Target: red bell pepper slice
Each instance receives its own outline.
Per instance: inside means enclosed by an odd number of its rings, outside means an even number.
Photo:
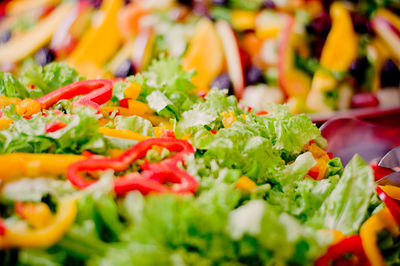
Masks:
[[[68,168],[67,175],[70,182],[75,186],[79,188],[84,188],[90,185],[97,181],[87,179],[80,173],[101,170],[112,169],[116,171],[122,171],[128,168],[131,163],[146,156],[147,151],[154,146],[162,147],[176,153],[168,158],[160,162],[154,163],[145,162],[141,167],[143,171],[140,173],[136,172],[125,175],[114,180],[114,190],[117,195],[123,195],[129,191],[134,190],[138,190],[145,195],[150,192],[161,193],[167,192],[176,193],[194,193],[197,188],[198,184],[197,180],[184,171],[178,168],[177,164],[183,162],[186,155],[194,153],[194,148],[190,143],[184,140],[172,138],[155,138],[142,141],[137,144],[118,157],[114,158],[92,158],[74,163]],[[175,183],[172,187],[165,186],[164,183]]]
[[[378,166],[378,162],[372,162],[369,164],[372,169],[374,174],[375,180],[376,181],[386,176],[395,172],[391,169]]]
[[[331,262],[338,260],[343,262],[343,255],[351,253],[357,258],[356,262],[350,259],[347,259],[345,265],[370,265],[370,264],[365,254],[362,244],[361,237],[358,235],[352,235],[354,236],[349,236],[343,239],[339,242],[329,247],[325,255],[321,256],[314,264],[316,266],[327,266],[332,265]]]
[[[4,236],[6,233],[6,226],[3,219],[1,217],[0,220],[0,236]]]
[[[58,89],[40,98],[35,99],[43,105],[44,109],[48,109],[55,104],[60,100],[65,99],[73,99],[71,98],[81,95],[85,95],[78,100],[73,104],[78,105],[90,106],[99,111],[99,105],[103,104],[110,100],[112,96],[113,85],[111,81],[106,79],[100,79],[98,80],[91,80],[79,81],[68,85]]]
[[[64,128],[68,125],[63,122],[59,121],[52,121],[52,122],[45,125],[45,131],[49,133],[50,132],[54,132]]]
[[[396,201],[391,198],[379,187],[377,187],[376,190],[377,194],[378,192],[378,197],[383,201],[388,209],[392,215],[397,224],[399,224],[400,226],[400,207],[397,203]]]
[[[260,111],[255,112],[255,114],[260,116],[265,115],[269,114],[268,113],[268,112],[264,110],[260,110]]]

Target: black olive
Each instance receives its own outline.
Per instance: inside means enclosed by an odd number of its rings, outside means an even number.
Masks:
[[[234,93],[233,86],[229,76],[227,73],[223,73],[218,76],[211,82],[210,87],[211,88],[216,88],[221,90],[224,89],[228,89],[228,92],[230,95]]]
[[[400,83],[400,71],[396,65],[391,59],[387,59],[381,73],[381,87],[398,87]]]
[[[115,76],[120,78],[124,78],[128,76],[136,74],[135,73],[135,69],[131,61],[132,60],[127,59],[125,60],[124,60],[118,68],[115,73]]]
[[[276,4],[271,0],[268,0],[264,1],[264,2],[262,6],[262,8],[270,9],[274,9],[276,8]]]
[[[35,55],[35,59],[38,64],[42,66],[44,66],[53,61],[54,61],[55,57],[55,55],[53,51],[50,49],[45,47],[38,50]]]
[[[7,43],[11,38],[12,34],[10,30],[6,30],[8,31],[3,32],[0,37],[0,43]]]
[[[365,57],[358,57],[360,58],[356,58],[351,64],[349,70],[350,74],[354,77],[358,85],[361,85],[364,81],[366,77],[366,72],[369,65],[369,62],[367,58]]]
[[[191,0],[178,0],[178,2],[179,4],[191,7],[193,5],[193,1]]]
[[[102,4],[102,0],[89,0],[89,2],[93,7],[98,9],[99,8],[100,8]]]
[[[228,1],[226,0],[212,0],[212,4],[215,6],[223,6],[228,4]]]
[[[372,34],[374,33],[370,20],[365,16],[360,14],[354,13],[352,13],[352,20],[354,29],[357,33],[361,34],[365,34],[367,33]]]
[[[306,27],[307,32],[310,34],[316,35],[321,38],[326,38],[330,31],[332,22],[330,17],[328,13],[324,11],[321,15],[313,19]]]
[[[264,83],[265,81],[263,74],[263,73],[259,68],[252,66],[248,68],[248,69],[246,72],[246,85],[253,85],[255,84]]]

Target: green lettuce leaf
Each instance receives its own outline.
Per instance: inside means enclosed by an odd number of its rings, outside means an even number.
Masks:
[[[184,111],[189,109],[199,98],[191,93],[194,88],[194,86],[191,80],[194,73],[187,72],[183,70],[178,59],[161,57],[160,59],[154,60],[148,70],[143,73],[128,78],[129,81],[133,81],[139,83],[141,86],[141,91],[138,100],[148,103],[151,108],[162,116],[172,118],[180,119],[181,113]],[[158,92],[149,97],[154,91]]]
[[[355,155],[346,167],[342,176],[332,192],[330,194],[323,203],[321,207],[310,221],[310,225],[311,225],[317,228],[325,228],[336,229],[347,235],[357,233],[362,222],[364,221],[368,214],[368,209],[372,197],[375,191],[375,187],[374,176],[370,167],[363,160],[359,155]]]
[[[51,92],[59,88],[83,79],[76,70],[70,67],[66,63],[54,62],[56,63],[51,63],[43,67],[39,66],[30,67],[22,70],[20,81],[27,87],[31,88],[29,98],[38,98]]]
[[[21,83],[10,73],[0,72],[0,95],[8,97],[17,97],[23,99],[29,97],[30,94],[26,87]]]
[[[154,132],[152,124],[150,121],[138,116],[133,116],[127,117],[121,116],[117,116],[114,120],[114,122],[116,129],[122,129],[131,130],[146,136],[150,136],[154,137]]]
[[[50,111],[46,117],[39,114],[34,115],[31,119],[26,119],[16,114],[15,107],[11,106],[3,113],[7,116],[11,117],[14,121],[13,125],[9,128],[0,131],[0,153],[20,152],[43,153],[73,153],[80,154],[85,150],[89,150],[96,153],[105,153],[107,149],[106,142],[102,134],[98,132],[99,125],[97,117],[92,110],[83,108],[79,109],[75,115],[66,115],[62,116]],[[68,125],[66,127],[54,132],[46,132],[45,125],[55,121],[59,121]]]

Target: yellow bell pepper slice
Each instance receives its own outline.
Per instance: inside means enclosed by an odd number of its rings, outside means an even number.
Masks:
[[[69,197],[60,200],[57,213],[52,218],[51,222],[45,227],[38,229],[30,229],[26,227],[14,226],[6,227],[5,234],[4,236],[0,236],[0,248],[10,248],[14,247],[19,248],[42,248],[51,246],[61,239],[73,223],[77,214],[77,207],[74,198]]]
[[[59,4],[60,0],[14,0],[10,2],[9,2],[6,7],[6,12],[8,16],[17,16],[22,14],[47,5],[47,6]]]
[[[0,47],[0,63],[8,62],[10,63],[17,62],[25,58],[49,42],[54,32],[55,32],[59,25],[69,13],[73,6],[73,3],[65,2],[57,7],[53,12],[31,29],[25,33],[20,35],[16,36],[6,43]]]
[[[195,70],[198,73],[193,78],[194,85],[200,90],[208,91],[208,86],[221,72],[224,64],[223,49],[219,36],[212,22],[208,19],[204,18],[198,22],[193,38],[186,54],[183,59],[183,69],[187,71]]]
[[[68,166],[79,160],[85,159],[85,157],[77,155],[59,154],[41,154],[19,153],[12,153],[0,155],[0,164],[7,167],[0,167],[0,180],[7,181],[8,179],[20,176],[34,177],[40,175],[44,175],[55,176],[60,175],[66,173]]]
[[[17,212],[21,215],[23,219],[29,223],[33,228],[43,228],[47,226],[52,220],[52,214],[48,205],[42,202],[38,203],[35,203],[29,202],[27,203],[18,203],[16,204],[21,204],[21,207],[17,207]],[[18,208],[20,208],[19,212]]]
[[[330,111],[332,108],[326,105],[323,100],[322,93],[327,91],[334,90],[337,85],[337,80],[326,70],[340,72],[347,71],[350,65],[357,55],[358,45],[358,38],[354,30],[350,13],[346,8],[342,2],[334,2],[331,7],[330,12],[332,19],[332,28],[328,35],[326,42],[322,51],[320,62],[322,67],[325,68],[317,71],[314,75],[312,82],[310,95],[308,96],[307,103],[308,106],[315,111]]]
[[[380,188],[391,198],[400,201],[400,187],[389,185],[383,185],[385,186],[380,186]]]
[[[132,82],[126,89],[125,87],[124,93],[125,97],[129,98],[133,100],[136,100],[139,95],[141,91],[141,86],[140,84],[136,82]]]
[[[246,176],[242,176],[237,182],[235,186],[235,188],[240,188],[238,189],[244,190],[250,192],[254,191],[255,190],[257,186],[255,182],[248,177]]]
[[[80,73],[86,76],[90,75],[91,76],[95,75],[96,71],[92,71],[88,72],[86,68],[91,65],[91,69],[101,69],[104,64],[113,56],[119,47],[122,41],[117,25],[117,15],[119,11],[123,6],[123,0],[104,0],[101,8],[99,11],[97,24],[92,26],[87,33],[85,33],[82,39],[67,60],[71,65],[75,66]]]
[[[13,122],[13,120],[8,118],[0,118],[0,129],[4,129],[9,127]]]
[[[233,10],[231,13],[231,22],[234,29],[241,31],[254,29],[255,28],[256,20],[256,12],[251,11],[239,10]]]
[[[365,252],[370,262],[371,266],[384,266],[385,262],[383,258],[377,245],[377,233],[385,229],[389,230],[396,237],[400,234],[398,226],[387,208],[384,208],[377,213],[372,216],[361,226],[360,231],[360,236],[362,240],[362,244]]]
[[[138,141],[142,141],[150,138],[152,137],[145,136],[138,133],[130,130],[120,129],[113,129],[105,127],[102,127],[98,129],[100,133],[106,136],[113,137],[121,138],[125,139],[129,139]]]

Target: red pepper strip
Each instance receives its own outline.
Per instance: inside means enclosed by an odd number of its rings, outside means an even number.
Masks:
[[[377,187],[376,190],[378,194],[378,197],[384,202],[386,206],[389,210],[391,214],[396,222],[396,223],[400,225],[400,206],[392,199],[379,187]]]
[[[169,191],[177,193],[194,192],[198,184],[194,178],[185,172],[177,168],[178,162],[183,162],[186,155],[194,153],[194,149],[190,143],[184,140],[171,138],[155,138],[142,141],[137,144],[118,157],[114,158],[92,158],[75,163],[68,168],[67,174],[68,178],[73,185],[80,188],[84,188],[92,184],[97,181],[84,179],[86,178],[79,173],[101,170],[112,169],[116,171],[122,171],[128,168],[131,163],[146,156],[147,151],[151,149],[154,145],[165,148],[172,152],[178,152],[163,161],[156,163],[146,163],[141,167],[145,170],[141,174],[137,173],[133,173],[126,175],[114,180],[114,188],[117,195],[121,195],[134,188],[145,193],[152,191],[157,192],[165,192]],[[171,189],[165,186],[161,190],[160,185],[166,182],[180,184],[180,187]],[[159,182],[156,186],[154,182]]]
[[[346,265],[358,265],[362,266],[366,265],[370,265],[368,260],[363,249],[360,235],[352,235],[354,236],[349,236],[343,239],[339,242],[329,247],[325,255],[316,260],[314,266],[327,266],[332,265],[331,262],[338,259],[340,260],[342,256],[348,253],[354,254],[357,258],[357,264],[349,260]]]
[[[162,137],[165,138],[176,138],[175,133],[173,130],[163,130]]]
[[[52,121],[52,122],[45,125],[45,131],[48,132],[54,132],[64,128],[68,125],[60,121]]]
[[[6,227],[3,219],[0,218],[0,236],[4,236],[6,232]]]
[[[100,105],[105,103],[111,99],[112,95],[113,86],[111,80],[101,79],[99,80],[95,80],[79,81],[68,85],[58,89],[36,100],[43,105],[45,109],[48,109],[60,100],[65,99],[71,99],[74,97],[81,95],[85,95],[75,102],[76,105],[81,105],[90,106],[98,110]]]
[[[254,113],[257,115],[261,115],[259,116],[263,115],[267,115],[268,113],[268,112],[264,110],[261,110]]]
[[[135,190],[139,191],[145,195],[151,192],[156,193],[177,193],[175,194],[194,193],[199,183],[191,176],[186,172],[176,167],[174,168],[163,169],[162,171],[145,171],[140,174],[138,173],[130,173],[125,176],[114,181],[114,190],[117,195],[123,195],[130,191]],[[165,186],[164,183],[173,183],[174,185],[170,187]]]
[[[369,164],[372,169],[374,174],[375,180],[376,181],[386,176],[395,172],[391,169],[378,166],[378,162],[372,162]]]

